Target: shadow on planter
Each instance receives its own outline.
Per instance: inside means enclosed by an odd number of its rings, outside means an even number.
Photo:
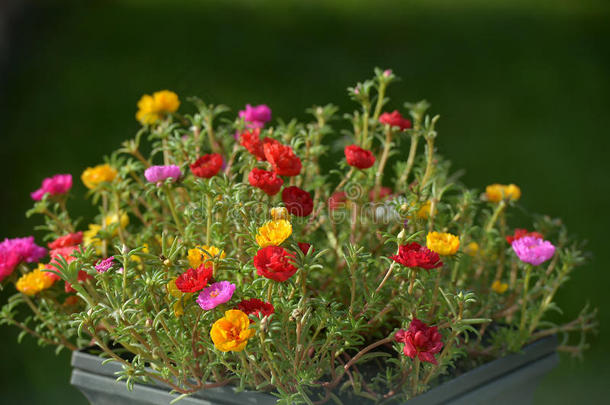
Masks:
[[[556,352],[557,340],[556,336],[550,336],[526,346],[521,353],[513,354],[487,363],[442,384],[408,401],[409,405],[463,404],[502,404],[519,405],[532,403],[535,390],[543,376],[558,364],[558,356]],[[103,358],[83,352],[74,352],[72,358],[73,369],[71,383],[81,390],[92,405],[137,405],[152,404],[167,405],[178,396],[160,385],[149,385],[135,384],[132,391],[128,390],[124,382],[116,382],[114,373],[121,370],[122,366],[112,361],[103,365]],[[179,401],[178,405],[240,404],[270,405],[276,402],[276,398],[268,394],[253,392],[237,392],[231,387],[221,387],[198,392]]]

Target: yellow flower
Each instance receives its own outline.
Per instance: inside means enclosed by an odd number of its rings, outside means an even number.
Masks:
[[[106,216],[103,221],[103,225],[107,227],[114,224],[119,223],[120,228],[125,228],[129,223],[129,218],[127,214],[123,212],[120,216],[120,222],[118,216],[115,212],[115,214],[111,214]],[[114,232],[115,236],[118,231],[116,228]]]
[[[270,213],[273,220],[289,220],[290,216],[287,209],[284,207],[273,207],[275,208],[271,208]]]
[[[132,256],[131,255],[130,259],[135,262],[140,263],[142,262],[142,258],[136,254]],[[144,243],[143,245],[143,249],[139,252],[146,253],[150,253],[149,247],[147,243]]]
[[[495,292],[499,294],[503,294],[508,288],[508,284],[507,283],[503,283],[498,280],[495,280],[492,284],[491,289]]]
[[[48,272],[44,272],[45,265],[41,264],[38,264],[38,268],[20,277],[17,282],[16,285],[17,290],[26,295],[32,296],[52,286],[54,282],[53,278]]]
[[[203,263],[209,262],[213,257],[220,256],[221,259],[225,259],[226,255],[223,251],[218,248],[214,246],[199,245],[194,248],[188,250],[188,257],[189,263],[192,268],[197,268]],[[208,252],[211,256],[207,255]]]
[[[256,236],[256,241],[260,247],[274,246],[278,246],[290,236],[292,232],[292,226],[288,220],[274,220],[266,222],[262,227],[260,227]]]
[[[440,255],[446,256],[455,254],[459,248],[460,244],[459,237],[449,233],[429,232],[426,237],[427,247]]]
[[[82,173],[81,178],[82,181],[87,188],[92,189],[98,186],[102,182],[112,182],[116,177],[118,173],[114,168],[107,164],[104,164],[93,167],[89,167]]]
[[[477,255],[479,251],[479,246],[477,242],[471,242],[464,248],[464,252],[470,256],[473,257]]]
[[[146,94],[141,97],[137,104],[138,108],[135,118],[143,124],[153,124],[159,120],[164,113],[170,113],[174,112],[178,109],[180,102],[176,93],[166,90],[161,90],[163,91],[156,92],[151,95]]]
[[[191,294],[186,294],[180,291],[175,284],[176,278],[171,279],[167,285],[167,289],[169,296],[179,299],[173,304],[173,309],[175,317],[181,317],[184,313],[184,298],[187,298],[191,296]]]
[[[88,224],[88,230],[83,232],[83,242],[85,246],[92,245],[97,250],[101,252],[102,242],[97,236],[99,232],[102,228],[99,224]]]
[[[218,319],[213,325],[210,332],[211,339],[218,350],[225,352],[230,351],[234,351],[238,352],[243,350],[247,344],[248,340],[255,334],[255,330],[249,328],[250,324],[250,320],[246,314],[239,310],[227,310],[223,318]]]
[[[488,201],[492,202],[497,203],[505,199],[515,201],[520,199],[521,195],[521,191],[519,187],[513,184],[506,185],[498,184],[493,184],[486,187],[486,197]]]
[[[416,214],[417,218],[422,219],[426,219],[429,217],[431,210],[431,202],[428,200],[420,207]]]

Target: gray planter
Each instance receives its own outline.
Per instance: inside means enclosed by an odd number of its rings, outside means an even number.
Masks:
[[[408,401],[408,405],[458,404],[462,405],[483,404],[527,404],[532,402],[535,390],[540,380],[558,363],[558,356],[556,352],[557,340],[554,335],[540,340],[524,348],[522,352],[492,361],[442,384]],[[151,404],[166,405],[178,395],[169,395],[169,390],[159,385],[135,385],[132,391],[128,391],[124,382],[116,382],[114,373],[122,369],[118,363],[110,362],[102,366],[102,358],[81,352],[74,352],[72,358],[73,369],[71,383],[80,389],[92,405],[138,405]],[[179,405],[240,404],[272,405],[276,402],[272,395],[254,392],[246,392],[236,393],[232,387],[223,387],[198,392],[178,402]]]

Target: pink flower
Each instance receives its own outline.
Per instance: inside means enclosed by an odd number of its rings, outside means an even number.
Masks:
[[[434,355],[440,352],[443,346],[441,336],[436,327],[430,327],[414,317],[407,331],[401,329],[396,333],[394,338],[397,342],[405,344],[403,351],[405,355],[411,358],[418,357],[420,361],[427,362],[437,365]]]
[[[164,166],[152,166],[146,169],[144,175],[148,182],[155,183],[159,183],[169,178],[172,178],[174,182],[179,179],[182,175],[181,171],[179,167],[175,165],[166,165]]]
[[[34,236],[22,238],[6,239],[0,243],[0,281],[9,276],[20,263],[25,262],[30,263],[38,261],[48,253],[45,248],[38,246],[34,243]]]
[[[221,304],[228,302],[231,298],[237,286],[227,281],[220,281],[212,284],[201,291],[196,301],[203,310],[210,310]]]
[[[244,119],[246,123],[246,128],[260,128],[264,127],[265,123],[271,120],[271,110],[268,106],[263,104],[255,106],[251,106],[250,104],[247,104],[244,110],[239,111],[239,117]]]
[[[115,257],[111,256],[107,258],[99,261],[95,266],[95,268],[98,272],[99,273],[103,273],[110,269],[111,268],[113,264],[114,258]]]
[[[536,266],[550,259],[554,254],[556,249],[554,245],[550,242],[534,236],[525,236],[512,242],[512,248],[522,262],[528,263]]]
[[[72,176],[69,174],[57,174],[52,177],[44,179],[40,188],[30,194],[32,199],[36,201],[40,201],[46,193],[48,193],[53,196],[67,193],[71,189],[72,185]]]

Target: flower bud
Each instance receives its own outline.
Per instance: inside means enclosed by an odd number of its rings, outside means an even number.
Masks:
[[[270,209],[270,214],[273,220],[280,220],[284,219],[285,220],[289,220],[289,214],[287,208],[283,207],[275,207]]]

